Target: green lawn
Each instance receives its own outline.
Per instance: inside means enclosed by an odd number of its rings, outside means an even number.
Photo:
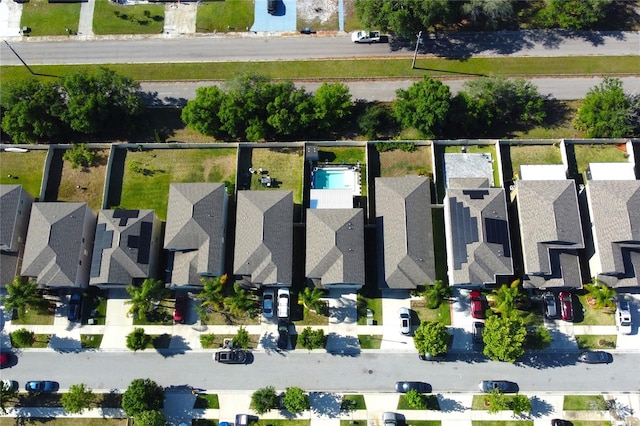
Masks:
[[[602,395],[565,395],[564,397],[563,410],[583,410],[602,411],[607,409],[607,405]]]
[[[519,173],[520,166],[524,164],[529,165],[562,164],[561,152],[559,146],[552,144],[547,145],[511,145],[509,149],[510,150],[511,162],[514,173]]]
[[[380,349],[382,339],[382,335],[358,335],[359,344],[361,349]]]
[[[99,349],[103,338],[103,334],[88,335],[90,334],[81,334],[81,342],[82,348],[89,349]]]
[[[594,145],[576,144],[574,146],[576,160],[579,172],[582,173],[588,168],[589,163],[594,162],[602,163],[609,162],[621,162],[628,163],[628,155],[624,149],[624,145],[618,146],[614,145],[592,144]]]
[[[204,409],[219,409],[219,400],[217,394],[205,394],[199,393],[194,404],[193,408]]]
[[[30,36],[45,36],[68,35],[67,28],[74,33],[78,31],[81,3],[48,3],[48,0],[31,0],[23,5],[23,10],[20,25],[30,27],[31,29]]]
[[[319,163],[326,162],[336,164],[355,164],[358,162],[364,165],[365,161],[365,147],[350,147],[328,146],[319,146],[318,149],[319,159]]]
[[[47,154],[47,150],[32,150],[26,153],[4,152],[0,152],[0,184],[19,184],[36,199],[39,197],[42,180],[44,166]]]
[[[56,201],[86,202],[90,208],[97,212],[101,209],[109,151],[106,149],[93,150],[97,157],[97,160],[95,165],[86,169],[79,167],[73,168],[69,161],[63,161],[62,177],[58,189],[58,195]],[[79,184],[83,189],[76,188]]]
[[[586,301],[586,294],[577,296],[579,303],[573,308],[576,310],[582,310],[584,313],[584,319],[578,324],[583,325],[614,325],[615,323],[614,311],[605,308],[603,309],[596,309],[588,304]]]
[[[24,418],[20,418],[20,425],[38,425],[40,426],[45,424],[48,426],[127,426],[127,419],[98,418],[75,418],[71,417],[57,418]],[[16,424],[12,422],[14,421],[8,422],[9,419],[0,419],[0,425],[5,425]]]
[[[51,335],[47,334],[35,334],[34,337],[34,343],[28,348],[47,348]],[[10,335],[11,342],[13,347],[18,348],[21,346],[16,345],[12,338],[12,332]]]
[[[576,340],[579,348],[584,349],[612,349],[616,347],[617,341],[617,335],[576,335]]]
[[[262,148],[256,147],[251,150],[252,167],[255,169],[261,168],[277,181],[279,190],[291,190],[293,193],[293,202],[296,204],[302,204],[303,178],[302,174],[304,160],[302,148],[276,150],[278,149]],[[263,186],[260,182],[260,175],[254,175],[250,177],[251,181],[251,190],[271,190],[271,188]]]
[[[233,1],[227,1],[205,2],[198,5],[196,24],[196,32],[224,32],[236,30],[239,31],[244,31],[253,24],[254,16],[254,0],[237,0]]]
[[[358,314],[358,325],[367,325],[367,309],[373,311],[373,315],[374,325],[382,325],[382,299],[380,296],[374,297],[366,297],[359,293],[357,296]]]
[[[122,5],[108,1],[96,1],[95,5],[93,21],[93,30],[95,34],[103,35],[106,34],[158,34],[162,32],[164,27],[164,5],[139,4],[135,5]]]
[[[341,410],[366,410],[366,405],[365,400],[363,395],[359,394],[349,394],[347,395],[343,395],[341,403]]]
[[[451,323],[450,303],[448,301],[444,301],[437,309],[431,309],[427,308],[424,298],[418,300],[412,299],[411,302],[411,310],[415,311],[420,321],[435,321],[440,322],[446,325],[450,325]]]
[[[379,153],[380,161],[381,177],[401,177],[412,174],[426,174],[428,177],[432,172],[432,167],[431,150],[430,146],[417,146],[414,151],[410,152],[403,151],[398,149]]]
[[[17,325],[52,325],[54,321],[54,317],[55,313],[54,309],[54,305],[53,301],[51,304],[45,303],[41,306],[32,307],[26,310],[25,314],[12,320],[12,324]]]
[[[213,148],[211,149],[183,149],[179,150],[163,149],[138,152],[128,152],[126,159],[120,208],[129,209],[154,209],[157,216],[162,220],[166,220],[166,215],[170,183],[179,182],[235,182],[236,149],[227,148]],[[132,170],[137,166],[138,171]]]
[[[534,422],[529,420],[525,421],[499,421],[472,421],[472,426],[533,426]]]
[[[436,395],[425,395],[426,407],[421,409],[429,410],[440,410],[439,402]],[[397,408],[399,410],[411,410],[416,409],[409,405],[405,396],[406,395],[400,395]]]

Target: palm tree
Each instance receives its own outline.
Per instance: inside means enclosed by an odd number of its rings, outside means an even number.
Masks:
[[[151,278],[146,278],[139,287],[131,285],[126,288],[127,292],[132,298],[124,303],[132,305],[128,313],[138,319],[143,320],[147,319],[147,314],[151,312],[154,308],[156,303],[161,301],[166,296],[167,292],[163,281]]]
[[[502,315],[507,316],[515,311],[517,303],[521,300],[522,294],[519,287],[520,283],[520,280],[515,280],[509,285],[504,284],[492,292],[494,296],[494,309]]]
[[[202,290],[196,299],[202,300],[201,306],[205,307],[209,306],[220,311],[224,309],[224,286],[228,276],[225,274],[218,277],[202,277],[201,282],[203,286]]]
[[[251,310],[256,307],[256,299],[244,289],[238,285],[234,283],[234,294],[225,298],[224,299],[224,306],[228,309],[230,313],[236,316],[241,316],[246,313],[250,313]]]
[[[451,296],[451,288],[447,285],[441,280],[436,280],[433,285],[428,285],[426,289],[423,293],[427,303],[427,307],[430,309],[434,309],[438,307],[443,301]]]
[[[587,290],[589,299],[593,302],[592,306],[597,309],[607,308],[610,309],[615,309],[615,303],[616,291],[604,284],[596,278],[593,278],[592,283],[584,285],[585,290]]]
[[[8,312],[16,312],[19,317],[24,316],[28,307],[35,307],[43,304],[43,299],[39,293],[35,279],[31,278],[24,283],[20,277],[15,277],[12,283],[6,285],[7,295],[2,298],[2,302]]]
[[[313,310],[316,312],[322,311],[324,304],[321,299],[324,293],[320,288],[316,287],[305,287],[300,296],[305,308]]]

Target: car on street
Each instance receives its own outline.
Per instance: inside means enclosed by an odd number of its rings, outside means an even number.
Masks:
[[[553,426],[573,426],[573,423],[567,420],[559,419],[552,419],[551,424]]]
[[[173,317],[174,322],[182,324],[185,322],[188,302],[188,298],[185,296],[177,296],[175,300],[174,310]]]
[[[289,318],[289,305],[290,293],[288,288],[278,288],[277,299],[278,297],[277,313],[279,318]]]
[[[479,321],[475,321],[472,325],[473,341],[474,344],[481,344],[483,343],[483,339],[484,323]]]
[[[9,353],[7,352],[0,352],[0,368],[4,368],[9,366],[11,362],[11,357]]]
[[[498,389],[502,393],[516,393],[520,390],[517,384],[513,382],[502,380],[485,380],[480,382],[479,387],[482,392],[487,393],[491,392],[495,389]]]
[[[214,360],[221,363],[228,364],[244,364],[247,360],[248,356],[247,351],[238,349],[231,350],[225,350],[219,351],[214,354]]]
[[[604,351],[584,351],[579,354],[578,359],[581,362],[589,364],[598,364],[602,363],[609,364],[612,360],[612,355]]]
[[[377,43],[381,41],[381,35],[380,31],[371,31],[359,30],[355,31],[351,34],[351,38],[354,43]]]
[[[546,318],[552,319],[557,318],[557,308],[555,295],[551,292],[545,292],[542,298],[544,305],[544,313]]]
[[[470,291],[470,299],[471,317],[478,319],[484,319],[485,317],[484,303],[482,299],[482,295],[480,291],[476,290]]]
[[[571,293],[567,292],[559,292],[559,299],[561,310],[561,316],[562,320],[567,321],[573,321],[573,311],[572,298]]]
[[[68,320],[74,322],[80,321],[82,314],[82,302],[83,298],[81,293],[75,293],[71,295],[69,302]]]
[[[417,381],[398,381],[395,385],[396,392],[402,393],[406,393],[411,390],[415,390],[421,393],[427,393],[431,392],[431,387],[428,383]]]
[[[283,350],[287,350],[289,345],[289,322],[281,319],[278,323],[278,333],[277,348]]]
[[[59,384],[56,382],[46,380],[48,381],[30,381],[26,382],[25,386],[25,390],[29,393],[49,393],[56,392],[59,388]]]
[[[399,417],[397,413],[391,412],[384,412],[382,416],[382,418],[384,426],[388,426],[397,425],[398,423]]]
[[[8,379],[3,379],[1,383],[2,383],[3,390],[8,391],[17,391],[19,386],[17,381],[12,380]]]
[[[400,321],[400,330],[403,335],[411,335],[411,315],[409,309],[405,307],[401,307],[398,312]]]
[[[273,318],[274,301],[275,295],[274,289],[270,288],[266,288],[263,292],[263,300],[262,313],[265,318]]]
[[[623,334],[632,334],[632,327],[631,312],[628,301],[621,298],[619,298],[616,305],[616,310],[615,314],[616,326],[618,333]]]

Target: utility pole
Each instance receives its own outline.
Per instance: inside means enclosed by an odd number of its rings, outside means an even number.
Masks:
[[[413,61],[412,64],[412,70],[413,68],[414,70],[416,61],[418,49],[421,40],[422,32],[423,31],[419,31],[417,38],[416,44]]]

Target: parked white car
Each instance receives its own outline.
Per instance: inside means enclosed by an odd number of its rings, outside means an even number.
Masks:
[[[290,293],[288,288],[279,288],[277,295],[278,302],[277,307],[277,314],[279,318],[289,318],[289,305]]]
[[[376,43],[380,42],[381,38],[380,31],[371,31],[360,30],[352,32],[351,38],[354,43]]]
[[[616,319],[616,326],[619,334],[631,334],[632,330],[632,326],[631,313],[628,302],[620,297],[617,302],[616,313],[615,315]]]

